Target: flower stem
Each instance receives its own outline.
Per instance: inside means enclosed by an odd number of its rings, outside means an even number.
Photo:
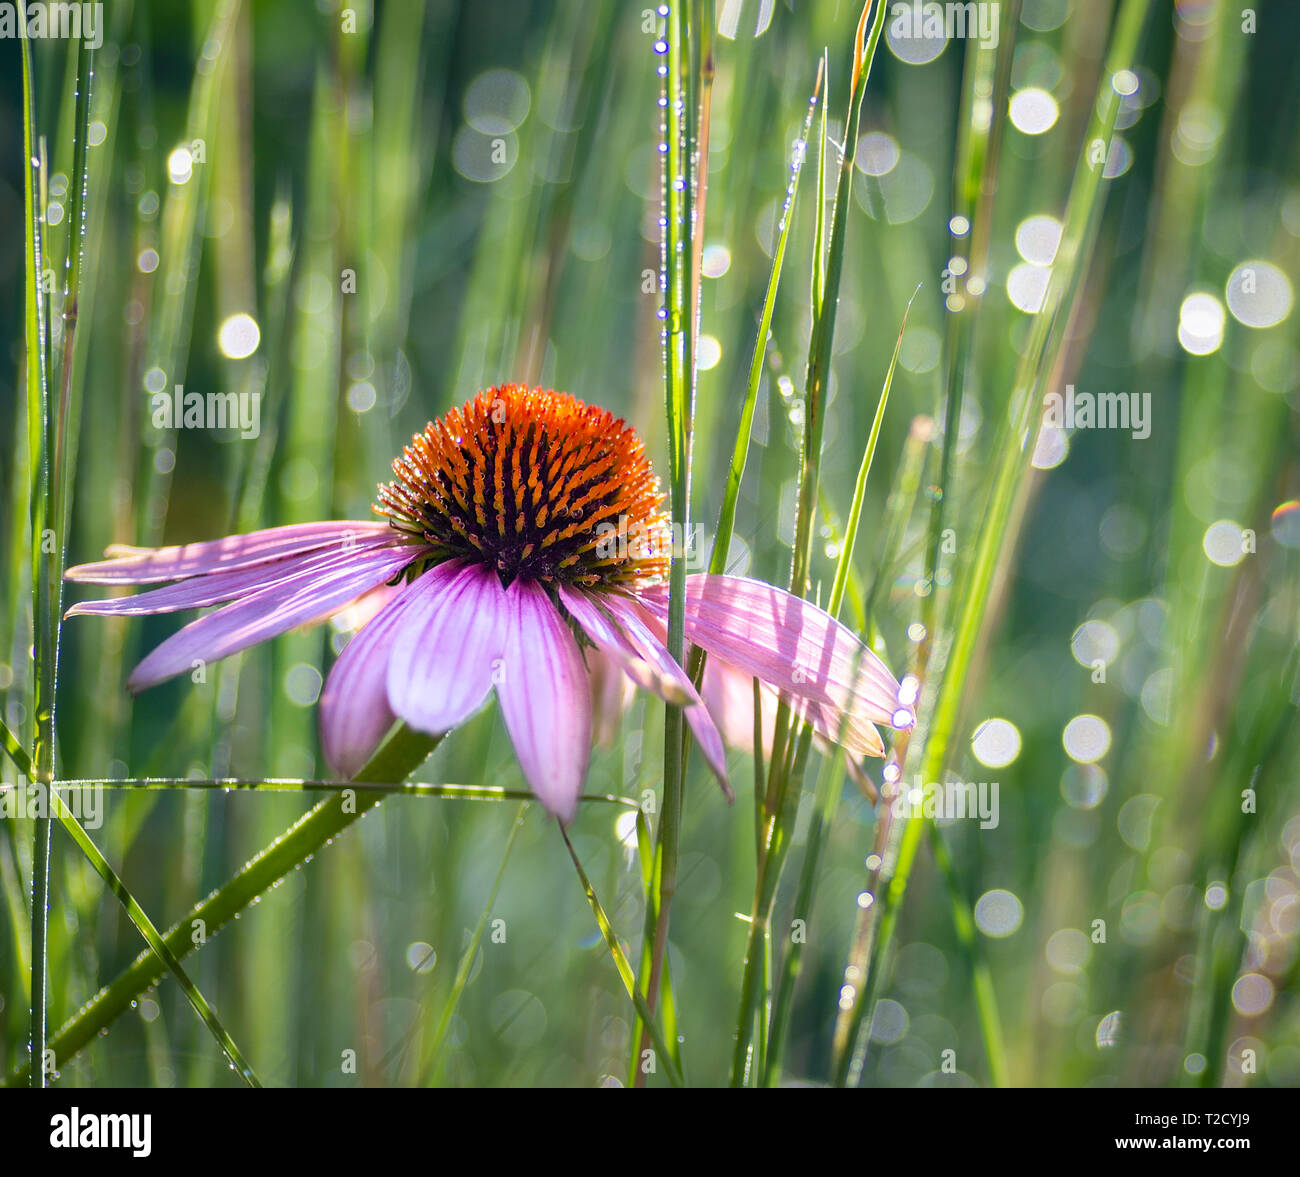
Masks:
[[[355,797],[343,793],[320,802],[246,864],[239,873],[197,905],[162,936],[162,943],[177,961],[204,944],[211,936],[282,878],[374,807],[390,792],[401,792],[400,782],[425,760],[439,740],[402,726],[357,774],[356,781],[392,784],[391,791],[357,790]],[[47,1043],[57,1059],[66,1062],[129,1007],[131,1002],[165,975],[166,967],[152,949],[146,950],[87,1004]],[[6,1078],[6,1087],[27,1080],[31,1064]]]
[[[835,202],[828,229],[825,223],[826,154],[829,143],[825,104],[822,111],[819,193],[812,274],[813,324],[805,376],[805,423],[790,584],[792,593],[806,597],[809,588],[828,382],[862,102],[887,10],[884,0],[875,0],[874,20],[867,26],[873,0],[866,1],[856,30],[848,112],[842,150],[839,155]],[[756,865],[755,900],[747,946],[731,1078],[732,1086],[747,1086],[751,1076],[764,1070],[762,1057],[754,1067],[755,1015],[760,1009],[765,1020],[769,1003],[766,961],[771,911],[789,843],[793,814],[802,786],[803,768],[811,741],[811,727],[801,723],[797,745],[789,709],[783,704],[778,707],[765,811],[765,828]],[[784,760],[777,752],[782,746],[790,750]],[[783,746],[786,729],[791,735]]]
[[[667,64],[662,193],[664,214],[663,265],[666,311],[664,367],[670,467],[673,547],[670,569],[667,650],[678,663],[685,665],[685,546],[690,524],[690,464],[699,312],[696,252],[697,217],[703,182],[696,165],[703,110],[699,93],[705,61],[711,66],[711,55],[702,51],[703,28],[712,29],[712,18],[704,20],[704,0],[690,0],[690,15],[683,12],[684,2],[671,4],[666,22]],[[680,706],[666,706],[664,733],[664,782],[661,814],[656,834],[654,903],[647,906],[647,933],[650,944],[649,971],[642,994],[651,1017],[656,1013],[665,959],[672,902],[675,895],[684,793],[685,761],[685,727]],[[638,1063],[648,1043],[649,1027],[639,1017],[640,1033],[634,1035],[634,1083],[644,1085],[646,1069]]]
[[[33,783],[48,790],[54,775],[55,737],[54,698],[55,676],[55,632],[58,626],[57,583],[53,576],[45,537],[53,515],[51,505],[53,429],[50,414],[47,362],[48,333],[40,276],[43,270],[42,209],[38,184],[43,184],[44,149],[37,154],[33,68],[29,41],[21,43],[23,111],[26,292],[25,331],[28,438],[31,473],[30,500],[34,700]],[[29,1073],[31,1086],[44,1087],[47,1081],[48,929],[49,869],[52,840],[52,822],[47,805],[35,821],[30,900],[31,959]],[[19,21],[26,23],[26,5],[20,4]]]

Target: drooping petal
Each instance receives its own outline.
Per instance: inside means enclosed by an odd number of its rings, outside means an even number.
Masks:
[[[440,575],[437,567],[420,579],[398,589],[382,609],[357,632],[336,660],[327,677],[320,698],[320,736],[326,761],[337,775],[350,779],[364,766],[396,720],[387,695],[387,671],[395,637],[418,584],[425,579]]]
[[[623,717],[635,695],[636,685],[624,670],[622,664],[608,655],[599,646],[581,651],[587,667],[592,700],[593,718],[593,739],[597,746],[607,748],[613,745],[618,735]]]
[[[847,712],[866,722],[910,726],[912,715],[898,704],[899,685],[885,665],[848,630],[815,605],[760,581],[714,574],[688,576],[685,608],[687,637],[693,643],[785,692]],[[667,617],[667,587],[660,585],[644,591],[640,599],[659,617]]]
[[[503,675],[497,689],[503,716],[526,779],[547,810],[566,824],[574,818],[591,756],[591,700],[587,675],[577,643],[556,607],[536,582],[518,577],[506,592],[509,608]]]
[[[112,559],[75,566],[67,570],[65,577],[70,580],[93,583],[124,584],[160,583],[213,572],[226,572],[327,547],[341,547],[344,551],[363,540],[396,534],[389,523],[383,520],[331,521],[289,525],[199,543],[150,549],[116,545],[107,549]]]
[[[754,736],[753,711],[753,676],[734,667],[714,654],[707,659],[701,693],[727,744],[752,753]],[[884,753],[883,742],[873,725],[830,706],[786,695],[785,700],[795,716],[812,724],[817,746],[826,751],[829,744],[842,744],[851,754],[881,757]],[[760,698],[763,754],[771,757],[776,715],[782,695],[769,684],[760,683]]]
[[[753,690],[753,676],[735,668],[716,655],[708,655],[701,687],[701,694],[727,745],[754,753]],[[775,718],[778,696],[769,688],[760,683],[761,727],[761,751],[766,756],[771,756]]]
[[[357,553],[393,544],[390,533],[357,541],[351,550],[342,552],[335,546],[257,564],[231,571],[222,571],[194,577],[130,596],[78,603],[68,610],[66,616],[83,615],[145,615],[166,613],[221,604],[274,585],[302,573],[328,566],[343,566]]]
[[[128,680],[128,688],[136,692],[193,668],[194,661],[213,662],[301,625],[329,617],[368,590],[394,576],[412,560],[411,548],[382,548],[350,554],[324,566],[301,573],[249,595],[187,625],[156,648],[136,668]]]
[[[617,619],[623,631],[637,653],[688,696],[689,704],[683,709],[683,713],[708,763],[718,779],[728,799],[734,799],[727,777],[725,750],[722,738],[712,717],[687,674],[671,655],[664,644],[666,633],[658,621],[632,599],[610,594],[606,605]]]
[[[416,580],[410,602],[393,637],[394,648],[387,669],[387,694],[393,712],[417,730],[435,734],[445,733],[481,707],[500,671],[507,613],[505,594],[494,570],[482,564],[448,561]]]
[[[851,711],[845,711],[833,705],[806,699],[796,699],[790,700],[794,714],[810,723],[815,733],[827,743],[842,745],[850,752],[862,756],[883,757],[885,748],[877,728],[870,722]],[[765,685],[763,690],[773,690]]]
[[[591,596],[581,591],[560,585],[559,596],[569,613],[595,645],[622,667],[623,671],[638,685],[675,704],[689,702],[690,694],[680,686],[672,675],[662,673],[639,655],[617,625],[600,607]]]

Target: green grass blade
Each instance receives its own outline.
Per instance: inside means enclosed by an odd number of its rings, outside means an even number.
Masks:
[[[57,578],[51,566],[46,540],[51,520],[52,454],[54,423],[51,419],[47,375],[48,329],[42,287],[42,201],[37,185],[46,183],[37,154],[34,82],[30,42],[24,38],[21,44],[24,158],[24,199],[26,308],[24,328],[30,477],[30,530],[32,582],[34,755],[32,779],[47,785],[54,778],[57,602]],[[31,981],[29,1055],[43,1064],[29,1072],[32,1086],[46,1086],[48,979],[48,914],[52,821],[48,814],[35,820],[30,901],[31,924]],[[25,24],[27,17],[26,3],[19,4],[18,19]]]
[[[232,1068],[248,1087],[260,1087],[261,1083],[228,1032],[147,915],[62,799],[57,785],[52,791],[60,820],[65,829],[124,908],[128,916],[157,958],[176,979],[187,999],[230,1062]]]
[[[356,797],[338,796],[322,801],[253,858],[232,879],[193,908],[162,937],[162,941],[178,960],[196,948],[278,881],[375,806],[389,793],[401,791],[399,782],[425,760],[438,741],[404,727],[399,729],[357,775],[357,780],[392,785],[387,791],[359,791]],[[130,1003],[159,980],[165,971],[152,951],[146,951],[99,993],[48,1042],[56,1057],[66,1061],[130,1007]],[[27,1080],[28,1065],[7,1078],[6,1086]]]
[[[838,617],[849,578],[865,494],[888,402],[912,300],[908,300],[883,383],[876,411],[860,465],[827,608],[832,617]],[[806,843],[806,848],[793,910],[796,918],[810,921],[825,840],[833,825],[845,774],[844,751],[842,746],[824,767]],[[781,967],[779,982],[774,1000],[768,1051],[763,1081],[769,1087],[779,1081],[782,1056],[805,940],[793,940],[788,946]]]
[[[675,1087],[682,1087],[682,1080],[656,1018],[641,993],[631,966],[614,930],[584,870],[566,831],[560,826],[560,832],[585,894],[626,991],[634,1004],[641,1022],[654,1046],[670,1084]],[[646,1071],[638,1064],[638,1073],[644,1075]]]
[[[485,930],[498,894],[528,807],[527,800],[520,807],[513,822],[502,860],[484,908],[458,964],[456,974],[424,1061],[420,1085],[425,1085],[437,1071],[443,1045],[453,1016],[465,989]]]
[[[961,603],[952,645],[926,736],[922,761],[923,780],[941,780],[968,688],[967,676],[974,659],[995,574],[1015,546],[1006,542],[1016,502],[1033,449],[1042,382],[1052,369],[1066,330],[1056,311],[1072,304],[1070,293],[1077,290],[1100,212],[1102,168],[1118,111],[1118,99],[1111,80],[1118,69],[1131,67],[1150,6],[1149,0],[1125,0],[1109,49],[1096,102],[1085,137],[1067,204],[1061,243],[1041,312],[1035,321],[1014,385],[1020,400],[1016,427],[1005,431],[990,501],[979,532],[969,575],[957,596]],[[897,864],[881,899],[870,907],[870,918],[879,921],[878,933],[869,939],[875,946],[875,962],[856,961],[867,980],[837,1020],[834,1071],[838,1083],[853,1083],[862,1063],[856,1045],[878,988],[881,962],[888,958],[899,910],[926,821],[912,820],[900,834]],[[1094,148],[1099,142],[1103,148],[1098,159]],[[986,1015],[980,1024],[993,1024]]]

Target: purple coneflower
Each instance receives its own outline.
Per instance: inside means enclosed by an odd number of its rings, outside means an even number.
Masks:
[[[725,753],[719,731],[691,681],[665,648],[670,530],[657,479],[634,430],[608,412],[562,393],[510,384],[484,392],[425,428],[393,463],[395,479],[379,489],[378,520],[295,524],[202,543],[154,549],[111,547],[106,561],[71,568],[68,579],[109,585],[162,584],[136,596],[78,604],[69,613],[152,614],[219,605],[160,644],[133,670],[127,685],[136,692],[290,630],[335,615],[378,587],[398,587],[337,657],[319,699],[322,750],[333,770],[347,778],[359,771],[398,719],[424,733],[443,734],[479,710],[494,687],[525,779],[548,810],[566,823],[574,817],[592,752],[592,702],[584,648],[598,649],[636,683],[680,706],[711,769],[726,787]],[[686,579],[686,639],[785,694],[821,734],[862,754],[882,754],[874,723],[906,728],[914,718],[898,701],[899,684],[880,660],[823,610],[755,579],[697,574]]]

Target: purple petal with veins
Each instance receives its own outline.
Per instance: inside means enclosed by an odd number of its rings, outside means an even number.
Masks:
[[[902,709],[907,718],[897,726],[910,726],[911,714],[898,706],[899,684],[881,661],[846,628],[813,604],[757,580],[701,573],[687,578],[685,610],[686,636],[694,644],[789,694],[850,712],[862,721],[892,724]],[[667,617],[667,586],[659,585],[646,590],[639,599],[658,616]]]
[[[506,634],[504,672],[497,688],[503,716],[527,782],[549,811],[566,824],[574,818],[590,760],[592,712],[588,678],[577,643],[556,607],[536,582],[517,577],[506,593],[510,611]]]
[[[409,549],[381,548],[371,551],[352,554],[346,563],[302,572],[193,621],[153,650],[134,670],[126,685],[135,692],[192,669],[195,662],[213,662],[303,624],[327,618],[373,587],[393,577],[411,561]]]
[[[402,587],[347,644],[329,672],[320,699],[319,723],[322,747],[328,764],[337,774],[350,780],[363,768],[397,718],[388,703],[387,673],[396,635],[419,585],[429,579],[450,580],[442,565],[431,570],[420,579]]]
[[[115,546],[108,550],[115,558],[68,568],[65,578],[84,582],[130,584],[158,583],[216,572],[226,572],[327,547],[342,545],[344,551],[353,550],[352,545],[371,538],[397,535],[387,521],[366,521],[318,522],[277,527],[200,543],[151,549]]]
[[[234,571],[222,571],[193,577],[134,595],[79,603],[71,607],[65,616],[84,615],[144,615],[165,613],[220,604],[273,585],[302,573],[328,567],[343,568],[350,566],[358,553],[393,545],[390,533],[358,541],[348,552],[331,547],[244,567]],[[414,561],[420,554],[418,547],[405,548],[408,560]]]
[[[394,646],[387,670],[387,701],[395,714],[417,729],[434,735],[446,732],[477,711],[489,694],[502,659],[507,611],[505,595],[495,570],[481,564],[450,560],[416,580],[408,606],[393,638]]]
[[[675,704],[686,704],[690,698],[689,693],[681,688],[672,676],[661,672],[640,656],[615,622],[605,612],[592,596],[579,590],[560,585],[559,596],[566,609],[592,642],[616,662],[636,684]]]
[[[655,618],[634,600],[611,594],[606,599],[606,605],[616,618],[637,653],[688,695],[690,702],[683,712],[707,761],[719,780],[729,801],[735,798],[728,783],[724,745],[716,724],[689,677],[668,651],[665,644],[665,633]]]

